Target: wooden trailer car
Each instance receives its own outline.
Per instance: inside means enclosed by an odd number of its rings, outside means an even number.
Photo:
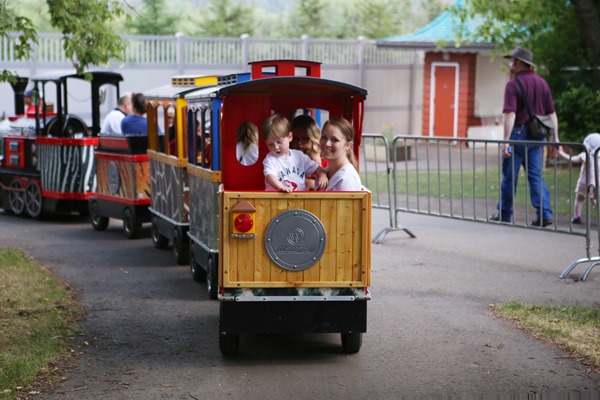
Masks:
[[[341,333],[342,347],[347,354],[359,351],[367,324],[367,301],[370,297],[369,290],[371,267],[370,229],[371,225],[371,195],[369,191],[349,192],[332,192],[312,191],[287,193],[266,192],[262,161],[267,153],[266,145],[259,139],[259,160],[251,166],[241,165],[236,158],[236,128],[243,123],[250,122],[260,127],[264,119],[275,112],[293,119],[294,114],[315,108],[328,118],[344,117],[353,123],[356,133],[353,150],[358,158],[366,90],[348,84],[320,78],[320,63],[287,60],[251,62],[252,79],[246,82],[197,90],[186,94],[189,153],[187,169],[190,189],[190,230],[192,275],[205,273],[210,296],[220,300],[219,344],[223,354],[228,355],[238,352],[241,334],[266,332],[275,333],[331,332]],[[196,124],[208,128],[212,149],[211,163],[206,164],[198,146],[193,144],[197,139]]]

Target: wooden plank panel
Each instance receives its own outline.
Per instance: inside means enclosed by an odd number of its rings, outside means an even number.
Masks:
[[[287,271],[277,265],[268,258],[267,258],[270,262],[271,282],[287,282]],[[271,208],[272,212],[271,219],[275,219],[277,215],[287,210],[288,204],[288,198],[281,198],[271,200]]]
[[[353,215],[352,223],[352,248],[356,250],[352,254],[352,274],[351,279],[354,281],[361,281],[362,276],[361,272],[362,260],[362,254],[364,251],[364,246],[362,245],[363,227],[363,211],[362,213],[363,206],[361,201],[354,201],[352,205],[352,217]]]
[[[270,205],[271,204],[271,200],[263,198],[254,198],[251,202],[255,207],[257,211],[255,221],[256,232],[255,247],[254,262],[256,270],[254,276],[255,281],[262,282],[260,281],[267,282],[272,280],[271,273],[271,262],[266,251],[264,242],[266,229],[272,217]]]
[[[329,200],[323,200],[321,203],[321,222],[323,223],[326,234],[326,247],[320,263],[320,281],[335,281],[335,267],[337,264],[337,244],[336,237],[337,235],[336,206],[339,201]]]
[[[352,211],[352,200],[341,200],[337,202],[337,232],[336,236],[337,246],[337,254],[336,277],[336,281],[352,281],[352,254],[353,250],[352,235],[353,220]],[[355,252],[361,249],[355,248]]]

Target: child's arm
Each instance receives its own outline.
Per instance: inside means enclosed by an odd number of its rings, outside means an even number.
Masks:
[[[280,182],[275,175],[271,174],[267,174],[269,175],[266,175],[266,182],[278,191],[283,192],[292,192],[292,188],[285,185]]]
[[[315,189],[318,190],[325,190],[328,185],[328,178],[326,173],[323,168],[319,166],[315,172],[316,176],[315,185]]]

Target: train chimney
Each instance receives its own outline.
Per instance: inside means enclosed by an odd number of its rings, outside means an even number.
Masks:
[[[29,79],[24,77],[17,77],[17,81],[15,83],[11,83],[14,92],[15,110],[15,115],[21,115],[25,113],[24,95],[26,87],[27,87]]]

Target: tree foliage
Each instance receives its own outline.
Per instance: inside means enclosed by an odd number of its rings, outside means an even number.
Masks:
[[[358,30],[362,36],[372,39],[381,38],[396,35],[402,32],[402,22],[406,16],[402,11],[407,9],[407,2],[403,0],[360,0],[355,3],[360,19]]]
[[[8,37],[12,34],[16,35],[16,40],[14,48],[16,58],[20,59],[24,59],[28,57],[32,49],[31,44],[37,42],[37,32],[31,21],[27,17],[20,16],[12,9],[8,7],[6,0],[0,3],[0,34],[4,37]],[[0,81],[9,81],[14,82],[15,78],[10,71],[3,69],[0,77]]]
[[[252,35],[254,31],[253,26],[254,20],[252,7],[246,5],[240,0],[236,2],[229,0],[209,0],[207,7],[206,5],[207,12],[205,16],[200,22],[201,33],[206,36],[227,37],[238,37],[243,34],[247,34]]]
[[[115,33],[111,26],[112,19],[124,13],[118,0],[47,0],[52,23],[63,35],[64,50],[67,57],[71,60],[78,73],[83,72],[89,65],[102,65],[107,63],[112,59],[120,59],[124,48],[124,44],[119,34]]]
[[[458,35],[458,42],[464,39],[470,23],[477,19],[479,24],[477,32],[482,39],[491,43],[498,43],[499,51],[507,52],[516,45],[530,49],[534,52],[534,61],[538,66],[538,73],[546,78],[553,92],[559,118],[561,137],[566,137],[571,140],[578,140],[591,131],[600,131],[600,117],[595,117],[596,113],[591,113],[593,121],[574,118],[567,113],[575,111],[571,105],[580,105],[579,109],[588,109],[583,101],[591,101],[596,107],[600,85],[600,0],[548,0],[542,1],[528,0],[492,2],[485,0],[461,0],[451,10],[460,18],[461,26]]]
[[[297,0],[296,4],[294,8],[294,12],[290,15],[289,28],[288,32],[290,37],[298,37],[304,35],[316,38],[320,37],[329,36],[324,14],[325,10],[325,5],[323,0]]]
[[[168,12],[168,9],[165,5],[165,0],[143,0],[143,4],[142,11],[136,11],[137,17],[129,20],[126,24],[127,29],[133,34],[148,35],[174,35],[177,31],[176,26],[179,16],[176,14]]]

